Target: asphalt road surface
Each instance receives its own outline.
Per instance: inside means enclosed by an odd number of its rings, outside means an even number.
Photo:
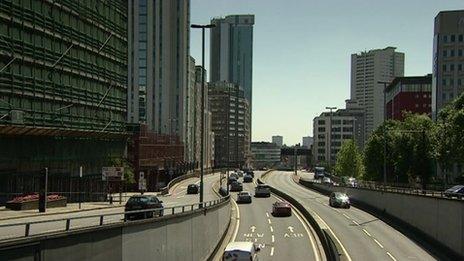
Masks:
[[[265,182],[285,192],[300,202],[311,212],[316,213],[328,226],[336,236],[349,256],[349,260],[437,260],[433,256],[416,243],[384,222],[372,215],[354,207],[347,209],[333,208],[328,205],[328,197],[319,193],[303,187],[293,181],[292,176],[294,172],[286,172],[274,171],[264,178]],[[302,172],[298,173],[305,178],[312,178],[312,174]]]
[[[0,221],[0,225],[39,221],[44,221],[58,219],[64,219],[72,217],[83,217],[80,219],[71,220],[70,227],[71,229],[95,226],[99,225],[100,221],[99,217],[84,218],[88,216],[105,214],[120,213],[124,211],[124,203],[119,207],[85,211],[65,214],[47,215],[12,219]],[[159,199],[162,200],[165,208],[176,206],[187,205],[199,202],[199,194],[186,194],[186,189],[189,184],[195,183],[199,184],[199,178],[191,178],[182,181],[172,188],[168,196],[159,196]],[[66,224],[66,220],[34,224],[30,226],[30,235],[34,235],[51,232],[64,231]],[[22,237],[25,232],[25,225],[16,226],[0,227],[0,240]],[[213,174],[204,176],[204,185],[205,187],[204,200],[207,201],[218,199],[218,196],[213,192],[212,187],[219,179],[219,174]],[[104,223],[114,223],[123,221],[123,214],[117,214],[104,217]],[[165,209],[165,215],[172,214],[172,209]],[[176,208],[175,213],[181,212],[182,208]],[[189,208],[185,208],[186,212]]]
[[[232,241],[248,241],[255,242],[261,249],[259,256],[259,260],[320,260],[320,254],[316,247],[317,244],[314,236],[303,218],[296,213],[292,208],[292,216],[288,217],[275,217],[271,214],[272,210],[272,204],[280,199],[272,195],[270,198],[258,198],[252,197],[252,204],[238,204],[239,212],[239,226],[236,234]],[[243,183],[244,187],[244,191],[247,191],[254,195],[255,183]],[[237,192],[230,192],[235,203]],[[255,180],[262,174],[258,171],[255,175]]]

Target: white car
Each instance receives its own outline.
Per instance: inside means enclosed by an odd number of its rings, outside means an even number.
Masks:
[[[328,177],[324,177],[322,180],[322,183],[325,184],[332,184],[332,180]]]
[[[226,247],[224,251],[222,260],[225,261],[250,261],[250,260],[254,261],[259,260],[257,253],[261,250],[255,244],[251,242],[230,242]]]

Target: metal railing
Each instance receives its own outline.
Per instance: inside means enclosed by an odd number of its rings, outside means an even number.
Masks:
[[[459,200],[464,200],[464,196],[460,198],[455,197],[450,197],[446,196],[444,191],[430,190],[424,190],[420,188],[404,187],[396,187],[391,183],[383,186],[383,183],[373,182],[360,181],[354,186],[346,184],[341,183],[335,184],[324,183],[319,180],[303,179],[305,181],[324,185],[329,186],[340,187],[344,187],[356,189],[365,189],[381,191],[386,192],[400,193],[405,194],[426,196]]]
[[[120,224],[126,222],[132,222],[127,219],[129,215],[138,214],[143,214],[141,219],[158,219],[162,216],[192,212],[201,209],[207,209],[216,205],[220,204],[229,200],[229,195],[218,199],[204,202],[203,203],[199,202],[191,204],[160,208],[136,210],[132,211],[121,211],[103,214],[99,214],[64,218],[43,220],[35,221],[4,224],[0,224],[0,241],[17,239],[43,235],[51,233],[55,233],[66,232],[80,229],[100,227],[106,225]],[[158,213],[162,213],[157,217],[153,216]]]

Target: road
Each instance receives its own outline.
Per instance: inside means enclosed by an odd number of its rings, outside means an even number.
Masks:
[[[310,190],[299,185],[293,181],[292,176],[293,172],[282,172],[274,171],[264,178],[265,182],[285,192],[303,204],[310,212],[314,212],[325,222],[335,235],[342,245],[351,260],[437,260],[432,255],[422,248],[416,243],[384,222],[372,215],[354,207],[347,209],[339,209],[333,208],[328,205],[328,197],[317,192]],[[311,174],[302,172],[298,174],[308,178],[312,178]]]
[[[294,209],[291,217],[272,217],[272,204],[279,199],[272,195],[270,198],[253,198],[252,204],[238,204],[239,214],[239,226],[236,234],[232,241],[250,241],[255,242],[261,249],[259,256],[260,260],[309,260],[320,260],[320,254],[316,247],[316,240],[309,228],[300,216],[297,215]],[[244,190],[254,194],[255,183],[243,183]],[[237,192],[230,192],[235,203]],[[255,173],[255,180],[260,176],[261,172]]]
[[[27,222],[42,221],[57,219],[64,219],[73,217],[82,217],[84,218],[72,220],[70,224],[70,229],[79,228],[99,225],[100,220],[99,217],[85,218],[87,216],[106,214],[120,213],[124,211],[124,204],[119,207],[78,212],[65,214],[47,215],[22,218],[16,218],[12,220],[6,220],[0,221],[0,225],[9,224],[14,224]],[[168,208],[176,206],[187,205],[199,202],[199,194],[186,194],[186,189],[189,183],[199,183],[199,178],[191,178],[180,182],[173,187],[168,196],[159,196],[159,199],[163,201],[164,208]],[[65,220],[30,225],[30,235],[60,231],[65,230],[66,222]],[[20,237],[24,236],[25,230],[25,225],[18,226],[0,227],[0,240]],[[219,174],[213,174],[204,176],[205,190],[204,197],[205,201],[214,200],[219,197],[212,190],[212,185],[219,180]],[[123,218],[123,214],[117,214],[104,217],[104,224],[111,223],[122,222]],[[171,214],[172,209],[166,209],[165,215]],[[175,213],[181,212],[182,208],[176,208]]]

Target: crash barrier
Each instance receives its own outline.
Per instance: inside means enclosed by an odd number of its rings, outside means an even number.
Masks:
[[[423,243],[433,247],[432,251],[439,253],[444,253],[456,260],[464,260],[464,202],[461,200],[453,200],[445,198],[434,197],[418,194],[407,194],[399,192],[362,188],[342,187],[317,183],[300,178],[299,183],[306,187],[320,192],[327,195],[335,191],[347,193],[353,205],[371,213],[409,234]]]
[[[182,175],[173,179],[164,187],[160,189],[160,194],[163,195],[168,194],[170,189],[176,184],[184,180],[195,177],[199,177],[200,176],[200,172],[199,170],[195,170],[193,173],[187,174]],[[205,175],[210,174],[214,172],[218,172],[222,170],[220,169],[205,169],[204,172]]]
[[[333,261],[340,260],[343,255],[341,250],[338,244],[336,244],[331,234],[326,228],[321,226],[302,204],[287,194],[269,185],[271,192],[287,201],[297,209],[311,225],[315,231],[319,239],[324,250],[324,252],[328,261]],[[265,184],[261,179],[257,179],[259,184]]]
[[[174,214],[167,215],[172,209],[164,209],[165,216],[126,222],[122,220],[115,223],[105,224],[84,228],[75,228],[58,232],[36,235],[30,235],[21,239],[9,240],[0,242],[0,260],[104,260],[207,260],[226,231],[230,220],[230,200],[228,196],[214,201],[205,202],[198,207],[198,203],[189,209],[185,206],[178,206],[183,212],[174,212]]]

